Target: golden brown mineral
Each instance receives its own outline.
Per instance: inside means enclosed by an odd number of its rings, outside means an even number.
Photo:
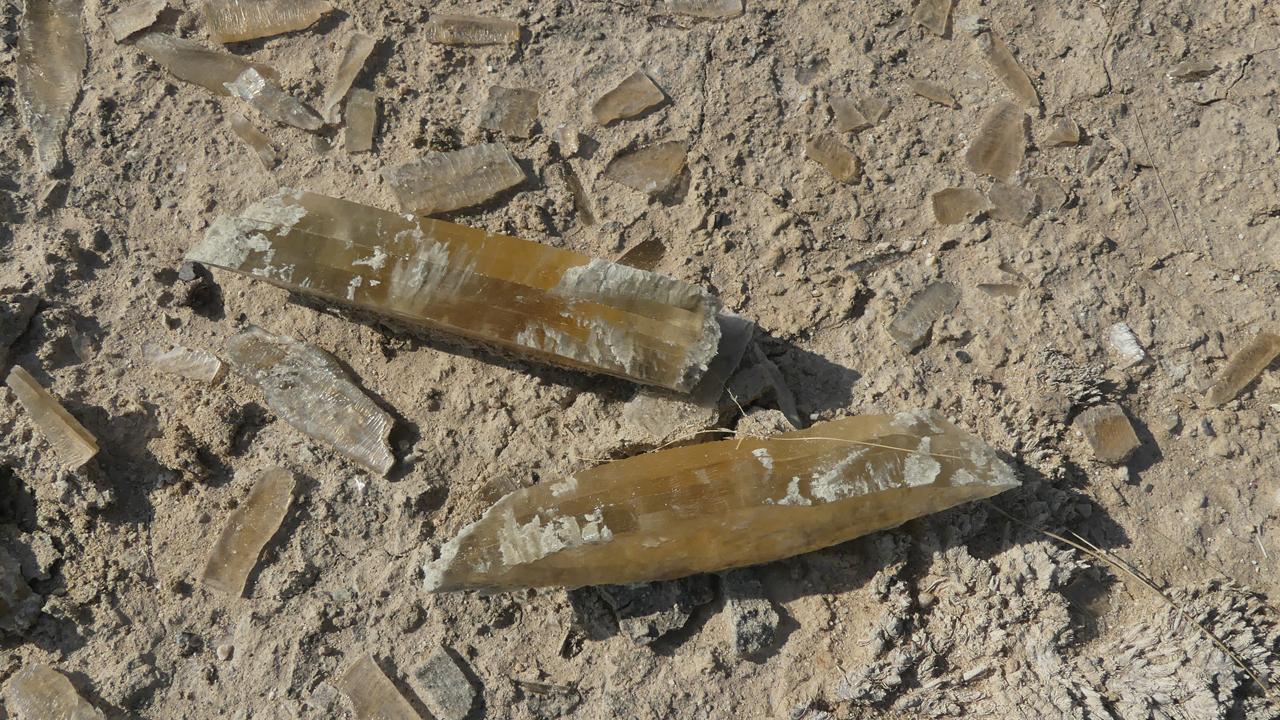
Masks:
[[[38,663],[28,663],[8,683],[8,698],[11,708],[21,720],[102,720],[103,714],[82,698],[68,678],[50,666]]]
[[[601,97],[592,107],[593,116],[600,125],[607,125],[615,120],[632,117],[662,102],[666,98],[662,92],[643,71],[636,71],[621,82],[618,86]]]
[[[742,438],[664,450],[590,468],[558,481],[546,482],[508,494],[441,548],[439,558],[424,565],[427,591],[488,590],[645,582],[764,563],[827,547],[969,501],[989,497],[1019,485],[1011,469],[986,445],[930,409],[887,415],[854,417],[766,438]]]
[[[989,32],[985,32],[977,36],[977,45],[980,52],[990,65],[993,73],[1012,93],[1022,106],[1029,109],[1039,107],[1039,98],[1029,78],[1000,38]]]
[[[205,4],[205,14],[212,38],[217,42],[226,43],[271,36],[304,29],[312,25],[323,15],[334,8],[324,0],[207,0]]]
[[[6,382],[24,408],[44,434],[57,455],[68,468],[75,469],[81,467],[97,454],[99,448],[93,435],[87,430],[49,393],[23,367],[15,365],[8,376]]]
[[[1097,460],[1110,464],[1123,463],[1140,447],[1140,443],[1126,414],[1118,405],[1109,404],[1091,408],[1083,413],[1076,419],[1075,424],[1081,431],[1090,445]]]
[[[255,482],[249,494],[230,515],[211,551],[201,578],[202,583],[215,590],[235,596],[241,595],[263,549],[280,527],[292,502],[296,479],[293,473],[283,468],[273,466],[264,471]]]
[[[535,91],[494,86],[489,89],[488,98],[480,110],[477,125],[482,128],[521,138],[529,138],[537,121],[540,94]]]
[[[1036,213],[1054,212],[1062,207],[1067,201],[1067,193],[1056,180],[1047,176],[1037,176],[1028,179],[1027,183],[1033,190],[1035,195]]]
[[[931,206],[936,220],[942,224],[956,224],[962,222],[968,217],[977,215],[992,209],[992,204],[982,193],[977,190],[969,188],[947,188],[932,194],[931,199]]]
[[[500,143],[487,143],[449,152],[430,152],[421,158],[401,166],[383,169],[382,176],[391,187],[404,211],[423,216],[479,205],[489,200],[501,192],[524,182],[527,176],[504,145]]]
[[[1000,101],[990,110],[966,154],[966,161],[972,171],[978,174],[991,176],[1005,182],[1011,182],[1021,164],[1026,146],[1026,131],[1028,119],[1024,111],[1012,103]]]
[[[925,80],[909,77],[906,81],[907,85],[918,95],[938,104],[957,109],[958,104],[950,92],[938,84]]]
[[[1035,208],[1036,202],[1036,192],[1012,185],[996,182],[987,194],[993,206],[989,216],[997,220],[1021,225],[1027,222]]]
[[[274,168],[279,161],[279,155],[268,137],[242,115],[233,112],[229,114],[229,123],[233,131],[254,153],[265,169],[270,170]]]
[[[344,110],[344,123],[345,127],[344,148],[349,153],[366,152],[372,149],[377,112],[376,107],[376,97],[373,92],[365,89],[358,88],[350,91]]]
[[[621,154],[613,159],[606,167],[604,174],[606,178],[650,195],[657,195],[670,188],[684,168],[689,146],[683,141],[668,141]]]
[[[933,324],[937,319],[953,310],[958,305],[959,293],[952,284],[944,282],[936,282],[929,285],[910,299],[898,313],[888,327],[888,333],[896,342],[908,351],[912,351],[923,344]]]
[[[912,14],[912,19],[918,24],[940,37],[945,35],[951,8],[952,0],[921,0]]]
[[[109,14],[105,18],[105,23],[116,42],[120,42],[155,23],[160,13],[167,5],[167,0],[143,0]]]
[[[242,99],[257,110],[259,114],[270,120],[311,131],[319,130],[324,124],[323,120],[308,106],[287,93],[261,74],[257,69],[251,67],[242,72],[232,83],[226,83],[226,88],[234,95]]]
[[[336,682],[337,687],[351,700],[357,720],[422,720],[420,716],[403,696],[370,655],[364,653],[349,667]]]
[[[812,137],[806,144],[806,157],[819,163],[838,181],[848,184],[856,184],[861,177],[862,164],[859,158],[841,143],[833,134],[825,133]]]
[[[339,111],[341,103],[346,97],[353,83],[363,68],[376,43],[375,38],[365,33],[356,32],[349,37],[333,83],[326,93],[321,115],[327,123],[337,123],[339,119]]]
[[[1247,345],[1232,356],[1225,367],[1217,376],[1210,387],[1207,396],[1207,401],[1210,406],[1217,407],[1233,399],[1280,355],[1280,335],[1262,331]]]
[[[850,98],[837,96],[830,98],[829,103],[835,119],[835,127],[838,132],[859,131],[874,124],[863,114],[856,101]]]
[[[1080,134],[1078,126],[1072,118],[1065,116],[1057,116],[1051,120],[1049,131],[1046,136],[1045,145],[1051,147],[1074,145],[1080,141]]]
[[[24,121],[32,137],[37,164],[44,173],[53,173],[62,162],[64,137],[68,128],[71,111],[80,93],[82,77],[87,61],[87,47],[81,23],[81,0],[26,0],[19,24],[18,55],[16,66],[19,104]]]
[[[234,83],[241,74],[251,68],[256,69],[261,76],[273,81],[279,78],[274,70],[264,65],[252,63],[240,57],[224,52],[212,50],[192,41],[160,33],[148,33],[137,40],[135,45],[171,74],[179,79],[205,88],[219,95],[231,96],[232,92],[227,88],[227,84]]]
[[[456,45],[481,45],[518,43],[520,36],[520,27],[517,23],[498,18],[462,15],[443,15],[433,14],[423,30],[426,41],[437,44]]]

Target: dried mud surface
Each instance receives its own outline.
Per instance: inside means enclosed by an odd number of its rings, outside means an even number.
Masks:
[[[332,128],[316,137],[255,119],[282,151],[283,164],[268,172],[229,130],[228,114],[244,107],[173,79],[131,45],[113,43],[101,20],[114,3],[86,2],[89,68],[67,139],[67,165],[53,186],[36,168],[15,92],[18,3],[4,0],[0,20],[0,346],[50,388],[102,443],[95,474],[66,474],[10,391],[0,401],[0,538],[46,603],[31,629],[0,641],[0,683],[29,661],[56,664],[108,718],[352,718],[344,699],[327,711],[306,702],[363,653],[371,653],[421,712],[426,693],[411,672],[443,643],[465,661],[479,693],[471,718],[863,718],[878,717],[1265,718],[1279,713],[1255,683],[1156,595],[982,504],[966,506],[820,552],[746,571],[649,588],[428,596],[420,590],[421,563],[504,491],[645,449],[621,414],[634,385],[478,351],[217,271],[200,288],[177,278],[183,257],[211,220],[287,185],[395,209],[380,168],[492,138],[475,120],[492,84],[542,91],[540,127],[530,139],[504,138],[530,176],[528,183],[452,220],[609,258],[651,237],[668,245],[657,271],[714,288],[730,309],[759,320],[761,349],[782,371],[806,420],[936,407],[1007,455],[1026,484],[994,505],[1029,525],[1080,536],[1137,564],[1264,676],[1280,664],[1274,592],[1280,573],[1280,374],[1273,367],[1223,409],[1203,408],[1204,385],[1256,331],[1276,328],[1280,264],[1280,23],[1274,3],[1245,1],[957,3],[945,38],[913,25],[908,3],[748,0],[741,18],[693,23],[639,2],[348,3],[304,32],[233,45],[234,52],[279,68],[284,88],[318,105],[352,30],[381,38],[357,85],[379,95],[379,133],[372,153],[347,155]],[[280,422],[240,378],[207,385],[157,373],[142,358],[144,341],[221,351],[226,339],[247,323],[309,341],[335,354],[396,419],[397,470],[376,478]],[[1043,98],[1021,175],[1054,177],[1068,193],[1066,206],[1019,226],[986,219],[941,227],[928,209],[929,194],[948,186],[991,187],[962,158],[988,107],[1012,96],[992,77],[960,20],[978,15],[1006,40]],[[257,474],[275,463],[300,474],[299,498],[240,599],[212,592],[197,582],[210,544]],[[842,139],[866,164],[860,183],[845,186],[803,155],[805,140],[832,127],[827,98],[871,93],[891,103],[882,123]],[[669,139],[690,143],[687,175],[654,202],[601,176],[620,150]],[[419,29],[432,11],[495,13],[525,26],[519,45],[453,49],[426,44]],[[1121,468],[1097,464],[1072,419],[1101,402],[1118,402],[1133,420],[1143,447]],[[960,305],[910,354],[887,337],[886,324],[913,293],[940,279],[960,289]],[[641,67],[668,96],[663,106],[603,128],[590,121],[590,103]],[[1153,360],[1122,371],[1106,347],[1106,328],[1125,321]],[[160,25],[207,43],[198,3],[174,0]],[[1083,130],[1080,146],[1051,148],[1040,143],[1054,114],[1071,115]],[[909,75],[943,85],[960,103],[952,110],[912,94]],[[1173,82],[1165,72],[1183,60],[1212,60],[1218,70],[1197,82]],[[561,123],[583,130],[581,156],[564,159],[549,135]],[[595,222],[588,225],[564,179],[567,162],[586,188]],[[987,295],[982,283],[1014,283],[1016,295]]]

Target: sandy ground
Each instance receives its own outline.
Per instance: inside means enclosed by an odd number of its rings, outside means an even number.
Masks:
[[[131,45],[114,43],[101,21],[117,5],[85,2],[89,65],[67,138],[67,165],[53,184],[36,169],[15,91],[18,4],[3,0],[0,54],[0,346],[56,394],[102,443],[94,473],[67,474],[10,391],[0,401],[0,538],[45,604],[33,627],[0,640],[0,682],[31,661],[55,664],[108,718],[354,717],[344,698],[325,709],[324,687],[356,658],[370,652],[421,713],[433,693],[412,671],[443,644],[464,662],[477,695],[471,718],[776,718],[881,717],[1262,718],[1280,715],[1258,684],[1153,592],[983,505],[965,506],[820,552],[737,573],[647,588],[427,596],[420,588],[422,562],[505,490],[641,451],[621,413],[635,385],[475,350],[218,271],[197,293],[176,272],[209,221],[286,186],[395,209],[380,168],[489,139],[474,117],[493,84],[541,91],[540,130],[529,140],[502,138],[530,174],[528,183],[452,220],[609,258],[651,237],[668,247],[657,271],[711,287],[730,309],[759,321],[758,345],[781,370],[806,421],[937,407],[1012,461],[1025,485],[994,504],[1025,524],[1082,537],[1131,561],[1263,676],[1280,666],[1280,634],[1269,595],[1280,578],[1280,375],[1270,369],[1223,409],[1203,408],[1205,384],[1257,331],[1277,328],[1280,27],[1275,4],[1246,1],[957,3],[953,19],[980,17],[1007,41],[1042,97],[1020,176],[1057,179],[1069,200],[1022,226],[983,219],[947,227],[935,223],[927,198],[945,186],[991,187],[965,167],[964,153],[991,104],[1013,97],[992,75],[962,26],[939,38],[912,23],[908,3],[750,0],[741,18],[697,23],[637,2],[347,3],[306,31],[232,45],[231,51],[278,68],[284,88],[318,107],[350,31],[369,31],[380,41],[357,85],[378,93],[379,129],[373,152],[348,156],[333,128],[316,135],[258,120],[285,159],[268,172],[228,129],[227,114],[246,107],[172,78]],[[141,358],[144,341],[221,351],[226,339],[248,323],[314,343],[336,355],[395,416],[396,471],[376,478],[275,418],[256,389],[234,376],[211,385],[157,373]],[[300,495],[241,599],[209,591],[197,581],[210,543],[260,471],[274,463],[298,471]],[[806,138],[831,127],[828,97],[869,93],[891,103],[881,124],[841,139],[866,162],[862,181],[844,186],[802,154]],[[654,202],[601,176],[607,162],[627,146],[670,139],[690,142],[688,174],[675,194]],[[516,47],[448,48],[426,44],[419,30],[432,11],[489,13],[520,21],[526,35]],[[941,278],[961,289],[960,303],[917,352],[905,353],[884,327],[912,293]],[[1072,421],[1085,408],[1118,402],[1132,419],[1143,447],[1121,468],[1098,464]],[[603,128],[590,121],[590,103],[641,67],[669,98],[653,112]],[[1129,324],[1151,360],[1123,370],[1106,345],[1107,327]],[[200,7],[174,0],[159,25],[207,44]],[[1083,128],[1079,147],[1046,147],[1049,119],[1065,113]],[[933,105],[903,85],[910,75],[947,86],[960,107]],[[1183,60],[1210,60],[1217,70],[1199,81],[1173,82],[1166,71]],[[583,130],[581,155],[565,159],[549,136],[561,124]],[[564,165],[581,177],[596,222],[575,209]],[[982,283],[1015,283],[1014,295],[987,295]],[[756,632],[758,649],[744,658],[734,650]]]

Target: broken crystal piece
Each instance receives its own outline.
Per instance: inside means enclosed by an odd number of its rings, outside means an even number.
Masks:
[[[1039,107],[1039,98],[1028,76],[1018,63],[1003,41],[992,33],[984,32],[978,36],[976,41],[980,52],[991,67],[993,74],[1013,93],[1019,104],[1029,109]]]
[[[1099,139],[1092,143],[1084,160],[1083,167],[1083,171],[1086,177],[1091,176],[1104,162],[1112,150],[1112,146],[1106,141]]]
[[[574,200],[575,209],[584,226],[592,226],[595,222],[595,218],[586,192],[571,162],[567,160],[560,164],[564,180]]]
[[[201,578],[202,583],[215,590],[239,597],[243,592],[250,574],[257,563],[263,549],[279,529],[292,502],[296,479],[293,473],[283,468],[274,466],[265,470],[255,482],[249,494],[230,515],[210,553]]]
[[[873,125],[878,123],[886,117],[889,111],[889,106],[886,100],[873,96],[864,96],[858,102],[857,106],[862,115]]]
[[[50,666],[38,663],[29,663],[14,675],[8,686],[10,709],[16,713],[16,717],[26,720],[102,720],[103,714],[82,698],[68,678]]]
[[[1218,68],[1215,62],[1209,61],[1192,60],[1179,63],[1171,68],[1168,72],[1168,76],[1176,81],[1187,82],[1201,79],[1213,74]]]
[[[393,425],[393,419],[362,391],[331,355],[310,344],[285,336],[272,335],[254,325],[227,340],[228,359],[236,371],[263,390],[266,402],[281,418],[308,436],[332,444],[340,453],[384,476],[394,463],[388,437]],[[314,245],[314,240],[304,238],[311,261],[298,268],[309,275],[315,256],[323,257],[324,250]],[[265,235],[255,235],[251,242],[271,244]]]
[[[1065,116],[1059,116],[1053,119],[1045,141],[1046,147],[1058,147],[1078,144],[1080,138],[1079,127],[1072,118]]]
[[[862,164],[859,158],[847,148],[832,134],[825,133],[812,137],[806,144],[806,157],[819,163],[838,181],[848,184],[857,183],[861,176]]]
[[[425,661],[413,669],[412,674],[422,692],[422,697],[432,714],[439,720],[464,720],[470,713],[477,692],[464,671],[462,661],[442,645]]]
[[[1024,111],[1012,103],[1002,101],[997,103],[987,115],[977,135],[966,153],[966,161],[972,171],[978,174],[988,175],[1005,182],[1010,182],[1021,164],[1026,145],[1026,130],[1028,119]]]
[[[345,127],[344,148],[348,153],[368,152],[372,149],[377,114],[376,109],[376,97],[373,91],[358,88],[350,91],[344,110],[344,123]]]
[[[670,188],[684,168],[688,150],[687,144],[682,141],[669,141],[634,150],[615,157],[606,167],[603,175],[608,179],[649,195],[657,195]]]
[[[308,106],[282,90],[264,77],[254,68],[249,68],[240,74],[235,81],[226,84],[226,88],[234,95],[242,99],[257,110],[263,116],[273,121],[311,131],[319,130],[324,124],[323,120]]]
[[[535,91],[494,86],[489,89],[488,98],[479,112],[478,127],[522,138],[530,137],[537,119],[540,94]]]
[[[1028,179],[1027,184],[1034,189],[1036,204],[1035,212],[1038,214],[1057,211],[1066,203],[1067,195],[1065,191],[1059,183],[1051,177],[1043,176],[1039,176]]]
[[[321,115],[326,122],[336,124],[339,120],[339,107],[351,88],[354,81],[363,68],[376,43],[375,38],[364,33],[356,32],[349,37],[332,86],[326,93]]]
[[[1118,358],[1118,368],[1126,369],[1146,360],[1147,356],[1136,336],[1126,323],[1121,322],[1113,325],[1107,330],[1107,340],[1110,348]]]
[[[159,33],[149,33],[138,39],[135,45],[171,74],[183,81],[203,87],[219,95],[232,96],[226,85],[234,82],[246,70],[254,68],[264,77],[273,81],[278,79],[276,72],[269,67],[251,62],[234,55],[209,49],[194,42]]]
[[[64,137],[68,127],[71,111],[80,93],[83,73],[87,63],[87,47],[81,23],[81,0],[26,0],[19,24],[17,71],[18,98],[24,121],[32,137],[37,163],[44,173],[53,173],[62,162]]]
[[[552,132],[552,140],[557,144],[561,156],[566,159],[578,154],[580,143],[580,134],[577,128],[568,126],[561,124]]]
[[[993,206],[989,216],[994,219],[1021,225],[1027,222],[1035,208],[1036,200],[1036,194],[1023,188],[1003,183],[996,182],[987,194]]]
[[[507,149],[501,143],[487,143],[449,152],[431,152],[419,159],[398,167],[383,169],[382,176],[392,188],[404,211],[423,216],[465,208],[484,203],[502,191],[523,183],[527,176]]]
[[[1019,295],[1021,291],[1020,286],[1013,284],[1001,283],[995,284],[978,284],[977,288],[987,294],[993,296],[1000,296],[1015,297]]]
[[[1246,346],[1232,356],[1225,367],[1217,376],[1208,390],[1207,401],[1210,406],[1217,407],[1233,399],[1280,355],[1280,336],[1269,332],[1261,332]]]
[[[831,97],[829,101],[835,120],[835,129],[839,132],[858,131],[870,127],[873,123],[865,117],[854,100],[846,97]]]
[[[348,668],[336,682],[336,686],[351,700],[357,720],[421,720],[421,716],[412,707],[370,655],[364,653]]]
[[[520,37],[520,27],[517,23],[499,18],[461,15],[441,15],[433,14],[424,29],[425,39],[430,43],[453,45],[474,45],[507,44],[518,42]]]
[[[1140,443],[1126,414],[1118,405],[1109,404],[1091,408],[1080,415],[1076,420],[1076,424],[1092,448],[1096,459],[1103,463],[1114,464],[1123,463],[1140,447]]]
[[[666,254],[666,246],[658,238],[649,238],[638,243],[619,256],[615,261],[619,264],[647,271],[652,271]]]
[[[743,13],[743,5],[742,0],[665,0],[666,8],[668,12],[687,15],[694,17],[710,19],[722,19],[735,17]]]
[[[636,71],[621,82],[618,86],[601,97],[592,107],[593,116],[600,125],[607,125],[615,120],[632,117],[664,101],[665,95],[643,71]]]
[[[255,154],[265,169],[270,170],[274,168],[279,161],[279,156],[269,138],[241,114],[232,112],[229,116],[229,123],[233,131]]]
[[[909,351],[913,351],[923,343],[933,324],[940,317],[950,312],[958,305],[959,293],[952,284],[944,282],[936,282],[929,285],[911,298],[895,317],[888,327],[888,333],[898,344]]]
[[[954,109],[959,107],[951,93],[940,85],[925,80],[909,77],[905,81],[914,93],[931,101]]]
[[[207,351],[179,346],[166,350],[152,343],[146,343],[143,347],[144,359],[161,371],[192,379],[213,383],[223,375],[224,365],[217,357]]]
[[[213,39],[221,44],[271,36],[304,29],[312,25],[323,15],[333,9],[331,5],[323,0],[205,0],[205,15]]]
[[[32,591],[22,571],[22,563],[8,553],[5,548],[0,547],[0,632],[21,633],[30,628],[39,615],[43,606],[43,598]]]
[[[41,430],[59,458],[71,469],[79,468],[90,460],[99,450],[95,438],[49,393],[22,367],[15,364],[5,382],[13,391],[21,404]]]
[[[940,224],[956,224],[961,222],[971,215],[975,216],[992,209],[993,205],[981,192],[970,188],[947,188],[932,194],[931,199],[931,204],[935,218]]]
[[[827,547],[968,501],[988,497],[1019,485],[1013,472],[989,447],[930,409],[887,415],[854,417],[768,438],[740,438],[659,451],[587,469],[557,482],[545,482],[508,494],[441,548],[440,557],[424,566],[425,589],[436,592],[470,589],[503,590],[525,587],[595,585],[654,581],[768,562]]]
[[[951,8],[951,0],[922,0],[913,12],[912,17],[915,22],[940,37],[945,35]]]
[[[619,376],[637,382],[687,391],[698,383],[720,340],[715,317],[721,302],[698,286],[548,246],[440,221],[409,217],[354,203],[284,188],[277,195],[247,208],[241,218],[217,217],[189,259],[265,279],[292,290],[317,295],[572,367]]]
[[[155,23],[160,12],[164,10],[167,4],[167,0],[144,0],[127,6],[106,16],[105,23],[114,40],[118,43]]]

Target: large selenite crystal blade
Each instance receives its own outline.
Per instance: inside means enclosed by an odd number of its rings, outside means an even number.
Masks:
[[[1026,130],[1028,119],[1023,110],[1012,103],[1000,101],[987,114],[980,129],[966,153],[966,160],[972,172],[991,176],[1006,183],[1011,181],[1020,166],[1026,147]]]
[[[326,92],[322,116],[327,123],[335,123],[339,122],[339,107],[354,81],[363,68],[376,43],[376,39],[372,36],[357,32],[349,37],[332,86]]]
[[[424,216],[478,205],[487,201],[499,193],[526,181],[525,172],[502,143],[486,143],[449,152],[429,152],[423,157],[401,166],[384,168],[382,172],[383,178],[392,188],[404,211]]]
[[[190,252],[189,259],[258,277],[292,290],[312,294],[565,365],[686,392],[696,385],[717,349],[720,332],[715,317],[722,303],[699,286],[561,249],[436,220],[416,218],[307,192],[286,189],[247,208],[241,216],[215,218],[201,244]]]
[[[744,438],[665,450],[591,468],[558,482],[547,482],[507,495],[440,549],[440,558],[424,566],[426,590],[437,591],[631,583],[666,579],[768,562],[827,547],[969,501],[989,497],[1019,485],[1012,470],[989,447],[930,409],[887,415],[854,417],[764,439]]]
[[[209,0],[205,4],[205,12],[212,37],[217,42],[226,43],[265,37],[303,29],[313,24],[323,15],[332,10],[332,6],[323,0]]]
[[[15,675],[8,685],[9,708],[24,720],[101,720],[103,715],[79,695],[70,680],[51,666],[37,663],[27,665]]]
[[[149,33],[139,38],[134,44],[171,74],[183,81],[203,87],[219,95],[231,96],[232,92],[227,85],[235,82],[240,75],[250,68],[256,69],[260,75],[274,81],[279,77],[274,70],[264,65],[253,63],[238,56],[210,49],[192,41],[161,33]]]
[[[201,580],[207,587],[232,595],[241,595],[263,549],[280,527],[292,502],[296,479],[291,471],[278,467],[270,467],[257,479],[248,497],[230,515],[210,553]]]
[[[81,89],[82,77],[87,61],[87,47],[81,23],[81,0],[26,0],[19,28],[19,54],[17,64],[18,94],[24,120],[32,136],[38,166],[46,173],[53,173],[61,163],[63,140],[68,126],[70,114]]]
[[[90,460],[98,452],[99,448],[93,435],[65,410],[59,402],[49,393],[21,366],[14,366],[7,378],[6,383],[42,431],[54,449],[57,456],[71,469],[79,468]]]
[[[351,665],[337,681],[337,687],[351,700],[357,720],[422,720],[420,716],[369,654],[363,654]]]

